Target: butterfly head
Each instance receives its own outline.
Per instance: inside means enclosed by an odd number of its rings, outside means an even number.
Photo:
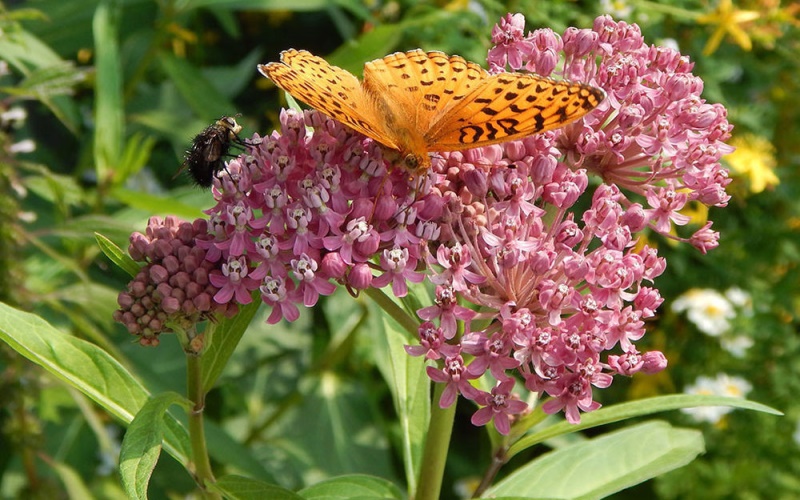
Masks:
[[[423,173],[429,169],[431,165],[430,159],[427,155],[421,155],[414,153],[407,153],[402,156],[402,166],[407,170],[415,174],[419,174]]]
[[[402,151],[384,146],[382,149],[384,159],[388,161],[392,168],[400,168],[412,174],[422,174],[428,170],[431,166],[431,161],[427,154],[419,154],[414,152]]]

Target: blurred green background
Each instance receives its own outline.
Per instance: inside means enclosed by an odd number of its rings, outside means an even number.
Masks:
[[[671,366],[660,375],[621,380],[598,396],[603,404],[690,390],[701,376],[734,378],[733,392],[785,411],[785,418],[742,410],[702,420],[678,411],[662,418],[705,431],[707,453],[684,468],[617,495],[622,498],[800,498],[800,345],[797,328],[800,131],[800,4],[768,0],[744,2],[677,1],[666,7],[649,2],[511,1],[457,1],[447,2],[323,0],[33,0],[0,3],[0,248],[0,301],[37,313],[62,330],[97,343],[139,374],[152,390],[183,390],[183,352],[168,338],[156,349],[141,349],[110,315],[128,278],[100,253],[93,234],[99,231],[125,249],[131,231],[143,231],[148,216],[174,214],[191,220],[213,204],[211,196],[175,174],[192,137],[220,116],[240,113],[245,136],[271,133],[285,99],[254,67],[276,59],[284,48],[305,48],[359,75],[364,61],[416,47],[459,54],[470,60],[484,62],[493,25],[507,12],[523,12],[529,29],[589,28],[600,13],[640,25],[647,43],[674,45],[696,63],[694,73],[705,80],[704,98],[727,106],[738,151],[722,160],[733,170],[729,207],[690,212],[697,225],[710,218],[722,235],[719,248],[704,256],[689,247],[653,240],[670,264],[657,285],[666,299],[644,345],[666,352]],[[208,410],[214,425],[245,445],[229,449],[234,469],[294,488],[343,472],[364,472],[397,479],[403,477],[390,398],[371,359],[369,325],[375,314],[368,304],[338,293],[291,325],[268,326],[258,317],[240,345],[220,388],[211,393]],[[84,398],[4,347],[0,352],[0,495],[4,497],[64,498],[63,489],[83,487],[99,498],[121,497],[114,464],[123,429]],[[471,409],[461,404],[449,461],[444,495],[453,498],[490,464],[488,439],[468,422]],[[192,490],[191,478],[166,456],[156,470],[150,491],[153,498],[176,497]],[[685,307],[670,307],[681,296]],[[702,323],[718,319],[715,330]]]

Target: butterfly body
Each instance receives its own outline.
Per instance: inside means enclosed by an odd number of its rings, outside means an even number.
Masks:
[[[398,153],[401,162],[408,170],[421,171],[430,167],[429,152],[454,151],[500,143],[563,126],[581,117],[596,107],[604,98],[604,91],[588,85],[556,81],[533,74],[505,73],[491,75],[477,64],[439,52],[425,52],[418,49],[403,53],[399,52],[365,63],[363,83],[350,73],[307,52],[290,49],[281,53],[281,61],[259,66],[259,71],[290,94]]]

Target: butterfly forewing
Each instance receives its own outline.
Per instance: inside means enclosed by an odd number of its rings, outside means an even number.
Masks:
[[[578,119],[596,107],[605,96],[602,90],[586,85],[548,79],[537,75],[514,73],[500,73],[483,80],[481,84],[457,104],[433,126],[426,137],[426,141],[436,144],[440,151],[458,150],[499,143],[558,128]]]
[[[357,78],[346,70],[331,65],[323,59],[302,50],[289,49],[281,52],[281,61],[258,66],[259,71],[273,81],[277,86],[314,108],[323,112],[363,134],[383,142],[384,135],[375,120],[369,101],[366,97]],[[383,143],[390,147],[396,145]]]

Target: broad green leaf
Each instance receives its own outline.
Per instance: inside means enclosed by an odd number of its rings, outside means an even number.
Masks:
[[[381,416],[363,385],[330,369],[319,372],[315,372],[301,380],[299,390],[299,405],[292,408],[292,413],[281,419],[280,425],[270,429],[287,452],[295,454],[292,458],[295,466],[310,467],[328,476],[356,472],[388,477],[393,475],[390,446],[381,423]]]
[[[240,310],[234,317],[221,320],[216,326],[209,325],[209,329],[213,328],[213,338],[202,356],[203,374],[202,388],[207,392],[213,388],[229,360],[240,340],[262,303],[259,296],[255,296],[254,301],[245,306],[240,306]]]
[[[114,167],[119,161],[121,154],[124,130],[124,109],[122,93],[122,73],[118,42],[118,25],[120,17],[120,8],[117,0],[102,0],[98,6],[93,21],[93,30],[96,55],[95,116],[94,159],[97,176],[101,183],[105,183],[109,178]]]
[[[378,367],[392,392],[394,403],[401,429],[402,435],[404,470],[410,491],[416,491],[415,482],[418,475],[425,438],[429,423],[430,413],[431,384],[425,372],[425,362],[423,358],[409,356],[403,345],[416,343],[408,331],[408,325],[402,327],[395,319],[409,324],[408,317],[395,301],[387,300],[388,296],[371,290],[366,293],[377,302],[371,306],[372,317],[379,319],[374,326],[373,345],[374,356]]]
[[[382,478],[372,476],[356,474],[336,477],[310,486],[298,492],[301,497],[307,500],[340,499],[402,499],[406,497],[395,484]]]
[[[225,464],[229,469],[270,481],[274,479],[272,475],[273,471],[269,470],[261,457],[257,456],[252,447],[237,440],[223,429],[217,426],[213,420],[207,418],[205,422],[206,438],[209,452],[216,462]]]
[[[86,395],[111,414],[128,424],[149,399],[148,391],[118,362],[96,346],[80,339],[63,334],[38,316],[17,310],[0,302],[0,338],[20,354]],[[188,436],[179,423],[171,419],[165,442],[166,450],[181,463],[188,463]]]
[[[697,406],[729,406],[754,410],[781,416],[782,413],[765,405],[737,398],[697,395],[671,395],[654,397],[626,403],[604,407],[596,411],[581,415],[581,422],[575,425],[563,421],[526,436],[522,438],[511,446],[507,455],[509,459],[521,451],[546,440],[560,435],[623,420],[664,411]],[[537,412],[541,411],[540,407]]]
[[[109,259],[120,268],[128,273],[131,277],[135,277],[141,268],[129,255],[118,246],[106,237],[98,233],[95,233],[97,243],[100,248]]]
[[[120,454],[120,473],[125,490],[129,498],[143,499],[147,498],[147,490],[150,478],[160,455],[164,431],[165,416],[169,407],[173,404],[181,405],[187,410],[191,407],[191,403],[179,394],[168,392],[153,397],[141,408],[127,429],[122,444]]]
[[[280,500],[301,500],[303,497],[291,491],[276,485],[253,479],[241,476],[231,475],[220,477],[214,484],[207,485],[209,490],[224,495],[226,499],[235,500],[259,500],[263,499]]]
[[[540,498],[563,499],[580,499],[601,498],[687,464],[704,451],[702,432],[695,430],[673,428],[667,422],[652,421],[552,451],[516,470],[484,494],[486,498],[509,495]]]

